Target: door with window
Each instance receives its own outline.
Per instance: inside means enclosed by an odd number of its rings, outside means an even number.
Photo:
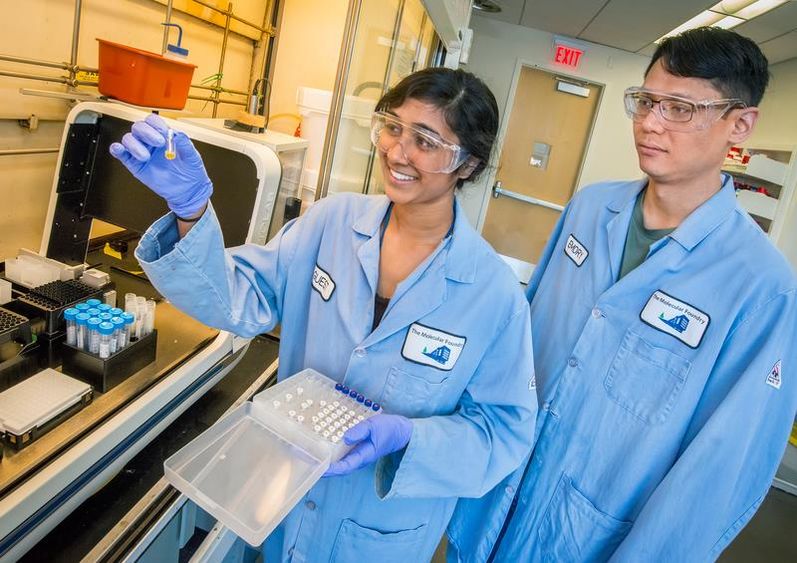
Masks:
[[[576,80],[528,66],[521,66],[503,141],[500,159],[481,233],[513,268],[521,281],[525,283],[538,260],[563,209],[575,191],[596,113],[602,86]]]

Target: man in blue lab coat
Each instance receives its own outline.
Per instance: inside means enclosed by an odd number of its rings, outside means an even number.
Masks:
[[[529,283],[537,390],[540,404],[534,450],[524,466],[481,499],[462,499],[450,527],[450,561],[713,561],[751,518],[767,493],[782,456],[797,407],[797,282],[787,262],[751,217],[737,204],[732,177],[720,171],[729,147],[743,143],[751,135],[768,78],[767,61],[753,41],[719,28],[702,28],[662,41],[653,57],[641,88],[628,88],[624,102],[633,127],[640,167],[647,177],[640,181],[603,183],[581,190],[564,210]]]

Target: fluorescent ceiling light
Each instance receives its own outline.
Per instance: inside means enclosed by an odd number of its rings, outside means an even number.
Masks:
[[[766,13],[790,0],[725,0],[718,3],[679,26],[655,41],[655,43],[661,42],[664,38],[678,34],[689,29],[705,26],[715,26],[730,29]]]

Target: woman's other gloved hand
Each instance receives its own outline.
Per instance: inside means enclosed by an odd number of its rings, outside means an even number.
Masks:
[[[338,461],[330,465],[324,476],[345,475],[361,468],[374,462],[383,456],[396,452],[406,447],[412,435],[413,424],[411,420],[403,416],[386,414],[378,414],[359,423],[346,431],[343,437],[345,444],[355,446]]]
[[[145,120],[134,123],[130,133],[125,134],[120,142],[110,144],[110,153],[124,164],[127,169],[140,181],[164,199],[171,210],[180,218],[192,218],[203,211],[213,191],[212,183],[207,174],[200,155],[187,136],[183,132],[173,131],[173,137],[176,159],[168,160],[165,155],[166,139],[169,127],[161,117],[151,113]]]

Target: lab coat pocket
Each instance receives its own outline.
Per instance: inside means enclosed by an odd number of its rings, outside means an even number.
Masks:
[[[387,378],[382,402],[388,412],[414,417],[423,417],[435,414],[445,395],[445,384],[449,377],[449,372],[445,372],[431,368],[421,367],[415,372],[406,371],[397,367],[391,367]]]
[[[350,563],[367,559],[384,563],[405,563],[418,560],[425,541],[426,525],[422,524],[416,528],[396,531],[382,531],[362,526],[350,519],[344,519],[337,534],[330,559],[330,563]]]
[[[692,363],[666,349],[654,346],[632,331],[628,329],[603,383],[610,398],[638,419],[648,424],[662,424],[670,413],[684,385]]]
[[[601,511],[575,487],[570,477],[563,474],[555,490],[538,531],[539,545],[538,559],[546,562],[557,563],[581,563],[606,561],[631,529],[632,523],[617,519]]]

